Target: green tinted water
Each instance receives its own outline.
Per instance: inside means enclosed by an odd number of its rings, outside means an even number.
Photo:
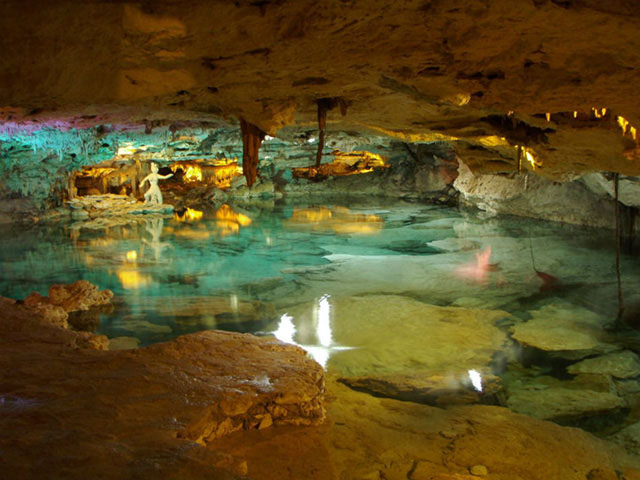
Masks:
[[[143,345],[167,340],[186,333],[213,328],[275,336],[304,346],[323,366],[342,375],[428,375],[449,371],[457,383],[470,369],[502,376],[513,394],[567,386],[566,366],[579,360],[553,356],[510,339],[513,326],[534,319],[553,317],[564,323],[593,316],[597,345],[613,345],[584,355],[593,357],[608,351],[639,350],[634,330],[618,332],[609,328],[617,311],[613,232],[514,218],[488,218],[478,213],[424,205],[399,203],[392,205],[291,205],[233,208],[227,206],[161,218],[141,217],[114,222],[63,222],[20,228],[13,226],[0,228],[0,295],[21,299],[35,290],[45,295],[52,283],[70,283],[81,278],[115,292],[114,307],[82,318],[82,328]],[[640,302],[640,267],[637,257],[623,257],[623,278],[629,309]],[[636,377],[623,379],[631,389]],[[463,307],[454,311],[438,307]]]

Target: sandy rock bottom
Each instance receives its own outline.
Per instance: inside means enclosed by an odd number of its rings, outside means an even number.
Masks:
[[[640,478],[640,458],[628,456],[617,446],[576,428],[565,427],[514,413],[505,408],[493,406],[458,406],[445,409],[384,398],[377,398],[350,389],[331,378],[327,378],[328,402],[328,420],[321,427],[272,429],[228,436],[210,447],[243,461],[250,479],[382,479],[437,480],[472,479],[486,471],[484,478],[506,480],[574,480],[624,478],[628,480]]]

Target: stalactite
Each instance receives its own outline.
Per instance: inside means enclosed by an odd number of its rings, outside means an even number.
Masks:
[[[241,119],[241,126],[243,145],[243,156],[242,169],[248,185],[250,188],[254,183],[257,176],[257,168],[259,161],[259,150],[262,142],[265,136],[265,132],[264,132],[256,126],[247,122],[243,119]]]
[[[519,145],[517,148],[517,173],[520,174],[522,170],[522,146]]]
[[[620,257],[622,244],[622,234],[620,214],[619,189],[619,173],[614,173],[614,187],[615,209],[616,237],[616,271],[618,291],[618,308],[617,321],[621,321],[624,311],[624,307],[621,277],[621,261]]]
[[[321,163],[325,139],[326,119],[327,115],[327,111],[331,108],[329,99],[319,99],[317,102],[317,112],[319,133],[317,154],[316,155],[316,162],[315,164],[316,168],[320,167]]]
[[[342,116],[345,116],[347,112],[347,102],[343,99],[339,97],[332,98],[321,98],[317,100],[317,110],[319,134],[315,166],[317,169],[321,165],[323,149],[324,148],[326,124],[327,112],[338,105],[340,108]]]

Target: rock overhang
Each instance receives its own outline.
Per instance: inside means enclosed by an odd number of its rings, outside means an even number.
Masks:
[[[327,114],[329,131],[351,131],[410,142],[449,141],[473,171],[504,173],[516,170],[529,151],[533,159],[523,165],[549,177],[564,179],[587,171],[617,171],[631,176],[640,173],[635,126],[640,124],[640,109],[633,100],[639,55],[638,15],[627,0],[618,0],[602,5],[592,1],[501,0],[496,2],[440,1],[342,1],[318,2],[277,0],[257,2],[164,1],[147,3],[93,1],[21,2],[10,0],[1,5],[4,51],[0,81],[0,117],[5,133],[37,130],[42,126],[63,130],[92,128],[103,124],[149,132],[161,126],[168,129],[237,127],[242,118],[273,136],[315,129],[318,98],[343,98],[347,116],[334,109]]]

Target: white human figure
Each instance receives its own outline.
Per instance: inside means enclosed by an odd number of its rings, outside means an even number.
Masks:
[[[162,204],[163,200],[162,194],[158,186],[158,180],[170,178],[174,174],[162,175],[158,175],[158,167],[156,163],[151,163],[151,173],[144,178],[140,183],[140,189],[148,180],[150,187],[144,195],[145,200],[144,203],[147,204]]]

